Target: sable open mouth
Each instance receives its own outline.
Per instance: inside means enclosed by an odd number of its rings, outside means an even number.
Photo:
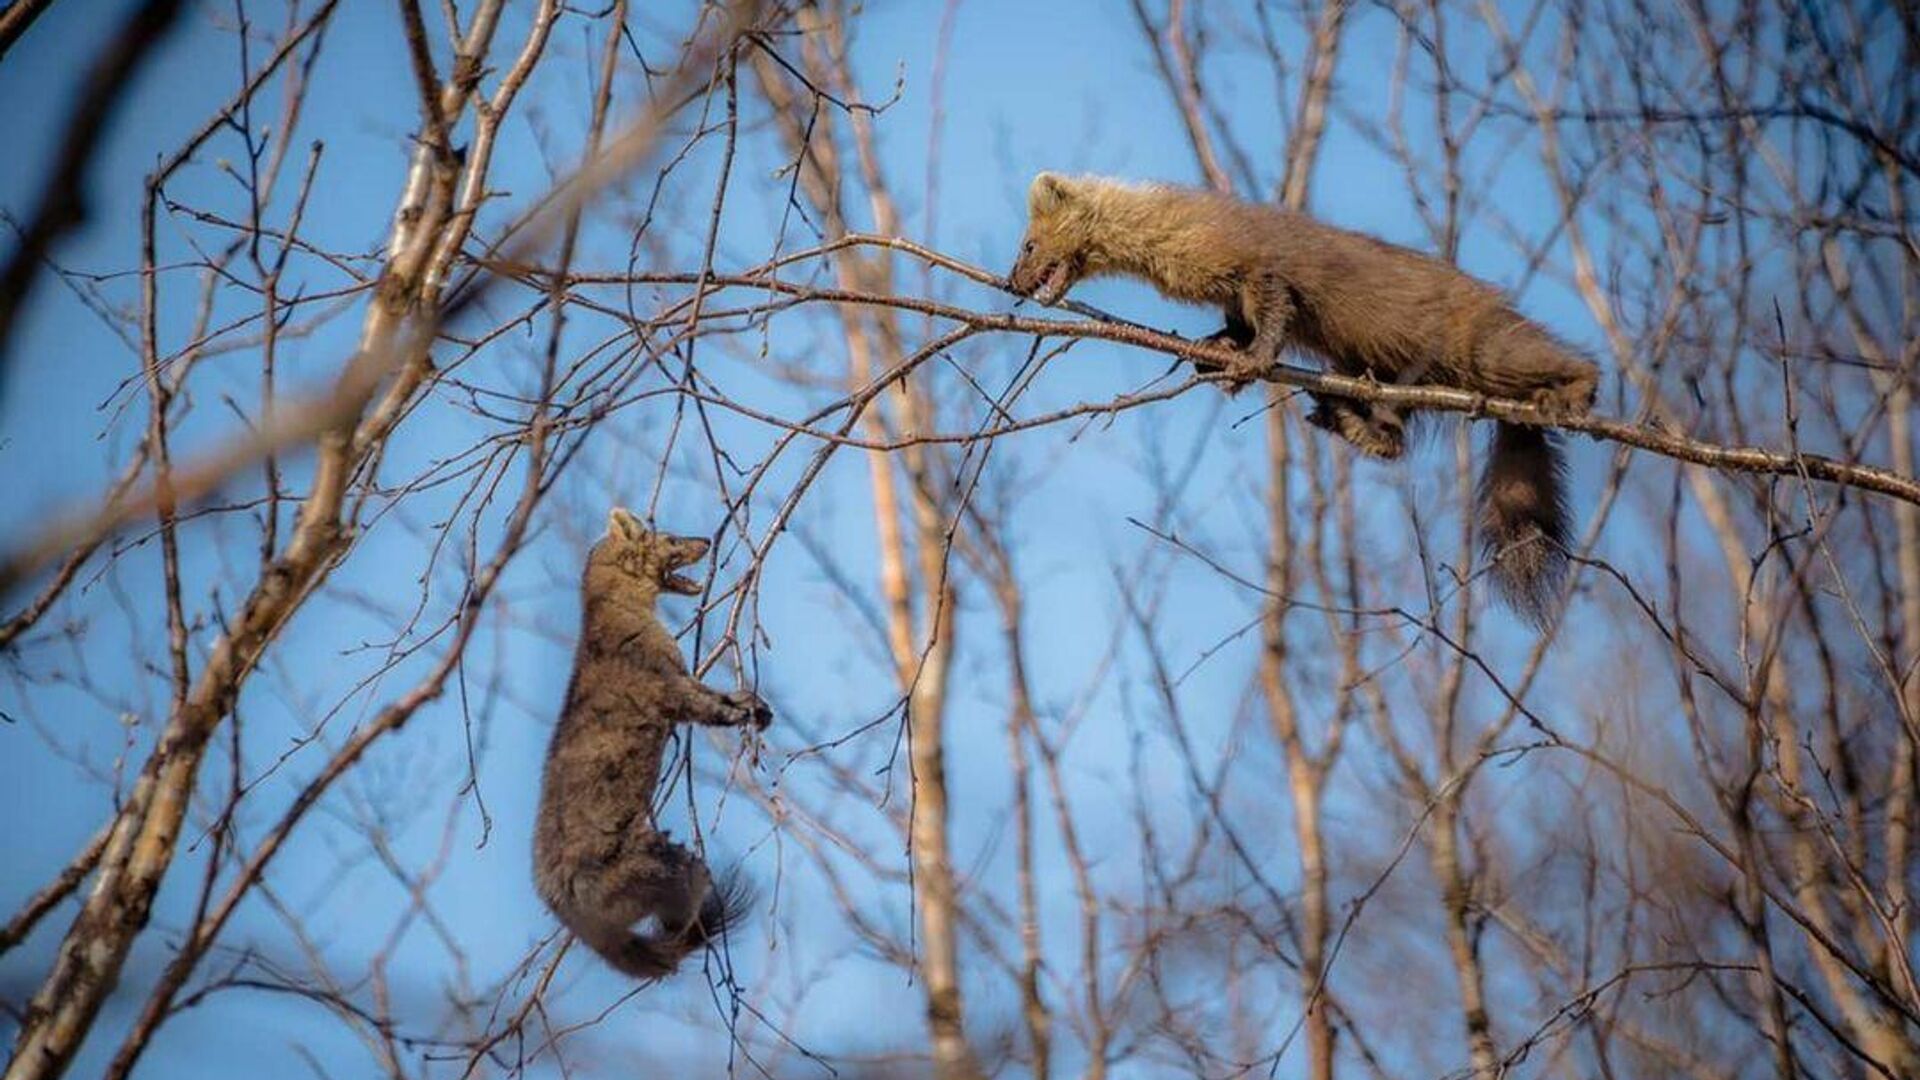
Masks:
[[[707,554],[710,544],[705,538],[686,537],[678,538],[671,565],[674,570],[700,561]],[[698,595],[701,591],[701,584],[692,578],[669,570],[663,574],[661,581],[663,590],[682,595]]]
[[[1043,304],[1051,305],[1059,300],[1067,290],[1070,269],[1068,263],[1063,260],[1050,268],[1042,282],[1033,294],[1034,298]]]

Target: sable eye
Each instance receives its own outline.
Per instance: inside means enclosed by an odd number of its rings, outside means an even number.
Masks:
[[[1023,251],[1029,253],[1033,251],[1036,246],[1034,240],[1027,240],[1023,246]]]

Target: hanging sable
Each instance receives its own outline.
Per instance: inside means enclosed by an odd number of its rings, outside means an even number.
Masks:
[[[1528,402],[1554,415],[1583,415],[1593,407],[1598,368],[1517,311],[1500,291],[1441,260],[1287,210],[1197,190],[1041,173],[1029,189],[1030,222],[1009,281],[1014,290],[1052,304],[1082,279],[1114,274],[1145,280],[1171,299],[1222,307],[1227,326],[1208,340],[1233,346],[1244,359],[1227,371],[1235,389],[1261,377],[1287,348],[1318,356],[1336,373],[1401,385],[1427,383]],[[1479,521],[1495,584],[1508,605],[1535,625],[1544,624],[1565,575],[1568,532],[1564,457],[1555,432],[1499,421],[1478,487]],[[1405,449],[1404,417],[1400,409],[1320,393],[1307,419],[1377,458],[1399,458]]]
[[[649,532],[629,511],[613,509],[607,532],[589,553],[582,584],[583,623],[565,703],[547,755],[534,843],[535,888],[563,924],[615,968],[635,977],[658,978],[672,973],[683,959],[715,939],[750,907],[750,890],[732,876],[715,882],[703,861],[657,828],[651,811],[668,737],[677,723],[764,728],[772,718],[766,703],[749,691],[715,692],[689,675],[677,643],[655,614],[655,602],[662,592],[696,596],[699,584],[674,572],[706,556],[708,540]],[[636,925],[650,918],[655,925],[644,932]]]

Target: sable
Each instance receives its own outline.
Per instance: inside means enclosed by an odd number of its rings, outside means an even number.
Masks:
[[[582,580],[583,623],[565,704],[548,750],[534,840],[534,875],[537,892],[563,924],[612,966],[634,977],[661,978],[740,919],[750,905],[752,891],[731,875],[716,883],[703,861],[656,828],[651,810],[667,739],[676,723],[764,728],[772,721],[769,707],[751,691],[716,692],[690,676],[677,643],[654,612],[660,592],[696,595],[700,586],[675,571],[706,556],[708,540],[650,532],[630,513],[617,507],[609,515],[608,531],[591,550]],[[651,916],[656,926],[649,932],[635,931],[635,925]]]
[[[1029,188],[1029,226],[1009,279],[1014,290],[1052,304],[1084,278],[1117,275],[1143,279],[1171,299],[1221,307],[1227,324],[1209,340],[1234,346],[1246,359],[1228,371],[1235,390],[1260,377],[1286,348],[1321,358],[1336,373],[1400,384],[1429,383],[1528,402],[1554,415],[1584,415],[1592,409],[1599,374],[1595,365],[1515,310],[1501,291],[1433,257],[1283,209],[1198,190],[1041,173]],[[1496,588],[1508,605],[1535,625],[1543,624],[1566,573],[1568,529],[1564,455],[1555,432],[1498,421],[1478,488],[1478,517]],[[1405,418],[1399,409],[1338,396],[1316,395],[1307,420],[1374,456],[1393,460],[1405,452]]]

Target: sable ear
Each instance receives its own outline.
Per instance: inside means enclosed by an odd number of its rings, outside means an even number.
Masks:
[[[1036,176],[1029,189],[1029,209],[1031,214],[1045,214],[1055,211],[1072,199],[1071,180],[1053,172],[1042,172]]]
[[[608,517],[608,532],[629,541],[637,540],[644,530],[638,519],[629,511],[620,507],[615,507],[610,510]]]

